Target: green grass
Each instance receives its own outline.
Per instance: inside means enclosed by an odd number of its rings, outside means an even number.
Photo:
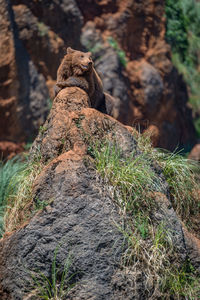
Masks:
[[[178,268],[174,267],[172,269],[173,272],[169,272],[163,279],[161,283],[161,291],[166,294],[170,293],[171,294],[180,298],[176,298],[178,299],[182,299],[181,297],[185,297],[183,299],[191,299],[195,300],[200,298],[200,289],[199,287],[200,283],[200,279],[199,275],[197,275],[195,270],[194,268],[189,261],[186,261],[184,265]]]
[[[198,162],[188,159],[179,152],[170,152],[166,150],[160,149],[155,149],[151,147],[150,137],[144,134],[138,136],[138,146],[142,152],[149,156],[152,160],[157,162],[161,169],[164,176],[169,186],[171,198],[174,208],[181,218],[186,221],[193,215],[200,213],[198,192],[199,188],[199,183],[200,165]]]
[[[2,161],[0,164],[0,227],[0,234],[2,235],[4,231],[13,231],[24,222],[25,222],[30,215],[30,211],[29,210],[32,205],[32,185],[36,177],[41,170],[42,166],[38,161],[30,162],[24,157],[22,161],[22,158],[15,157],[4,164]]]
[[[151,192],[155,191],[162,192],[163,188],[163,181],[153,167],[154,161],[160,167],[165,178],[169,186],[172,201],[175,211],[181,216],[183,220],[189,219],[191,215],[198,213],[198,195],[199,183],[197,179],[197,174],[200,173],[200,167],[198,163],[188,159],[178,153],[172,153],[162,150],[152,148],[148,141],[141,135],[138,139],[138,145],[141,150],[140,154],[132,153],[124,159],[119,148],[115,145],[111,146],[109,143],[105,143],[100,149],[97,144],[94,148],[94,153],[97,171],[113,186],[114,190],[120,192],[122,205],[126,211],[133,210],[139,211],[142,204],[143,208],[151,209],[153,204],[151,200]]]
[[[18,186],[19,183],[21,178],[22,173],[24,172],[27,167],[27,164],[23,162],[20,158],[16,157],[12,159],[7,161],[6,163],[0,162],[0,236],[2,236],[4,225],[4,216],[7,205],[12,194],[12,196],[13,196],[17,194]]]
[[[127,249],[124,254],[123,264],[131,267],[131,269],[136,275],[140,269],[144,272],[146,288],[146,293],[151,290],[156,294],[158,291],[163,299],[173,297],[180,300],[183,296],[187,299],[196,299],[200,294],[200,277],[198,277],[192,267],[185,269],[183,264],[179,262],[177,250],[173,244],[172,237],[172,233],[167,230],[167,225],[163,222],[156,224],[156,222],[152,222],[152,213],[158,209],[154,194],[156,192],[161,192],[164,190],[163,179],[157,169],[160,169],[165,178],[168,183],[172,201],[174,208],[183,220],[187,220],[191,215],[197,213],[197,206],[198,198],[195,198],[195,190],[197,189],[198,183],[195,176],[199,166],[176,153],[164,152],[160,150],[153,149],[149,143],[149,139],[139,135],[137,141],[140,152],[131,152],[129,156],[124,156],[120,148],[115,143],[111,144],[110,142],[96,143],[92,148],[90,144],[90,154],[94,159],[95,166],[98,174],[104,181],[104,185],[107,186],[114,201],[118,204],[121,214],[124,218],[125,227],[118,226],[119,230],[123,233],[128,245]],[[184,264],[190,265],[189,261]]]
[[[120,192],[121,198],[116,197],[123,207],[123,210],[126,212],[134,210],[139,211],[142,204],[142,206],[148,209],[152,204],[149,197],[149,192],[154,191],[162,191],[162,184],[159,178],[156,173],[151,167],[151,158],[144,153],[139,154],[133,153],[128,157],[124,158],[121,153],[121,151],[116,145],[110,146],[110,143],[106,143],[100,149],[97,145],[94,149],[94,153],[96,166],[98,172],[111,184],[114,189],[114,194]]]
[[[158,151],[156,154],[157,161],[161,166],[166,179],[168,183],[170,188],[170,192],[175,210],[181,216],[184,221],[190,218],[190,215],[193,215],[198,212],[198,195],[197,193],[199,188],[199,184],[196,176],[200,170],[198,163],[194,161],[188,159],[184,157],[178,153],[172,153],[168,152]]]
[[[125,52],[121,49],[117,42],[113,37],[109,37],[107,40],[110,45],[116,52],[119,58],[120,63],[121,63],[125,68],[127,64],[127,60]]]
[[[48,35],[49,27],[45,24],[43,22],[39,22],[37,23],[39,35],[42,37]]]
[[[75,274],[69,275],[69,269],[72,263],[71,255],[69,255],[65,261],[63,269],[62,268],[57,266],[56,260],[58,252],[58,251],[60,247],[59,245],[55,250],[51,268],[51,277],[49,278],[42,273],[38,271],[31,271],[31,275],[33,282],[33,288],[34,286],[32,293],[35,297],[38,297],[35,299],[42,299],[46,300],[50,299],[55,300],[59,300],[66,299],[66,297],[70,289],[75,285],[71,283],[72,278],[76,275]]]

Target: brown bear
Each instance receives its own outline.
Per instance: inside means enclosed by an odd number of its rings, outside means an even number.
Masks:
[[[91,104],[91,107],[108,114],[116,118],[118,117],[119,105],[119,100],[114,98],[110,95],[103,92],[103,85],[101,80],[95,69],[91,56],[91,52],[86,53],[72,49],[73,48],[67,47],[67,53],[64,57],[58,69],[57,74],[57,82],[55,88],[55,97],[60,90],[66,87],[70,87],[75,86],[80,88],[86,91],[89,96]]]

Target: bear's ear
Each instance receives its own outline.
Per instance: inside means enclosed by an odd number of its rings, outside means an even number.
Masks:
[[[68,47],[67,50],[67,54],[71,54],[72,53],[76,51],[74,50],[70,47]]]

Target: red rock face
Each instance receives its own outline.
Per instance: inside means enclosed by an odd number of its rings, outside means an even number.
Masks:
[[[180,76],[172,65],[170,47],[165,41],[164,1],[151,0],[139,1],[112,1],[112,5],[107,1],[100,1],[98,12],[94,13],[94,6],[87,11],[84,5],[85,1],[77,0],[85,18],[86,25],[84,27],[86,31],[90,23],[90,28],[94,27],[96,31],[102,38],[102,42],[106,48],[106,41],[109,37],[113,37],[126,54],[128,62],[122,71],[125,78],[121,78],[126,87],[127,99],[123,97],[124,91],[118,96],[122,99],[121,113],[119,120],[128,125],[135,125],[143,131],[153,126],[156,130],[156,135],[153,139],[153,143],[157,146],[172,150],[177,147],[191,147],[195,141],[195,137],[191,113],[186,104],[188,99],[186,87]],[[91,1],[87,0],[88,7]],[[87,38],[84,44],[87,45]],[[110,9],[106,9],[109,5]]]
[[[187,106],[187,94],[186,87],[171,62],[170,48],[165,41],[164,1],[152,0],[138,1],[134,0],[105,0],[97,1],[85,0],[69,1],[63,0],[58,3],[56,0],[44,1],[13,0],[12,2],[0,0],[1,17],[1,35],[0,76],[1,85],[0,90],[0,141],[23,142],[29,138],[35,136],[39,127],[45,120],[47,113],[47,98],[53,99],[53,88],[56,78],[56,72],[66,48],[70,46],[76,49],[92,51],[96,69],[102,76],[104,88],[120,102],[118,114],[118,120],[127,125],[135,126],[142,131],[154,128],[155,135],[153,141],[154,145],[172,150],[177,147],[191,147],[195,142],[195,137],[191,114]],[[124,51],[127,61],[126,66],[120,56]],[[112,37],[114,45],[109,41]]]
[[[17,103],[19,83],[17,76],[17,68],[15,58],[15,47],[14,42],[13,33],[10,29],[10,21],[7,6],[5,1],[1,0],[0,3],[0,16],[1,14],[0,23],[0,54],[0,79],[1,83],[0,88],[0,139],[9,139],[15,136],[20,136],[20,127],[16,119],[17,109]]]

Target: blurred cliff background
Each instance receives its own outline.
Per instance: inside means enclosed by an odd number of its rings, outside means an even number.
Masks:
[[[68,47],[92,52],[96,68],[102,78],[105,90],[114,96],[120,99],[119,120],[125,124],[133,126],[142,132],[147,131],[151,133],[154,146],[160,147],[171,150],[181,149],[188,154],[194,146],[192,157],[198,159],[200,155],[198,140],[200,134],[200,3],[193,0],[143,0],[51,0],[0,0],[0,152],[1,158],[10,157],[28,147],[34,139],[47,116],[53,99],[53,89],[56,79],[56,71]]]

